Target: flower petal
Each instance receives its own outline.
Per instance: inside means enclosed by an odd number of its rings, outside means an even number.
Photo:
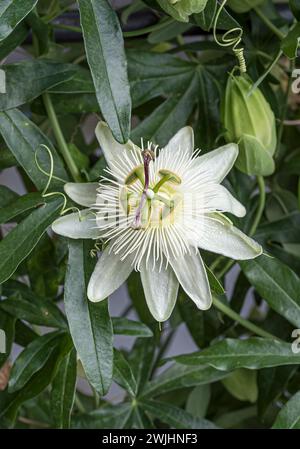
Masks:
[[[88,299],[93,302],[98,302],[103,300],[109,296],[123,284],[131,273],[133,269],[130,258],[127,258],[123,261],[121,261],[119,256],[109,252],[111,248],[107,247],[102,253],[96,265],[89,282],[87,291]]]
[[[207,194],[204,188],[204,196],[205,204],[207,208],[213,211],[228,212],[233,214],[238,217],[242,217],[246,215],[246,210],[244,206],[240,202],[234,198],[230,192],[223,186],[219,184],[215,184],[212,188],[210,185]]]
[[[174,159],[176,152],[186,152],[191,157],[193,152],[194,146],[194,133],[192,127],[187,126],[180,129],[171,139],[162,151],[170,151]]]
[[[78,212],[62,216],[53,222],[52,226],[52,230],[56,233],[63,236],[75,239],[95,239],[99,237],[99,231],[96,227],[95,215],[88,209],[80,211],[80,215]]]
[[[222,182],[229,172],[233,166],[237,158],[238,154],[238,145],[232,143],[221,147],[195,159],[194,164],[194,169],[199,173],[199,177],[203,174],[210,180],[218,183]]]
[[[157,266],[153,270],[146,267],[146,263],[143,261],[141,269],[141,278],[148,308],[155,319],[160,322],[164,322],[170,317],[176,302],[179,284],[176,277],[171,267],[169,265],[166,269],[162,268],[160,272]]]
[[[101,121],[96,127],[95,132],[97,138],[104,154],[106,161],[111,169],[115,159],[120,157],[124,158],[124,153],[131,160],[135,163],[135,159],[138,158],[142,163],[141,156],[141,152],[139,148],[130,140],[125,144],[121,144],[116,141],[113,136],[109,127],[105,122]]]
[[[67,183],[63,186],[66,193],[73,201],[82,206],[89,207],[95,204],[96,202],[98,183]]]
[[[207,310],[212,305],[212,298],[209,284],[205,267],[199,252],[197,254],[193,253],[184,255],[181,258],[171,259],[170,263],[180,284],[187,294],[195,303],[198,308],[202,310]]]
[[[233,226],[231,222],[225,217],[217,213],[215,214],[210,214],[205,217],[202,224],[202,229],[200,232],[198,246],[206,250],[220,254],[238,260],[243,260],[252,259],[262,254],[263,250],[261,246],[255,241],[246,235],[237,228]]]

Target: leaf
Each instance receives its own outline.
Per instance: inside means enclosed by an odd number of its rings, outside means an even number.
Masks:
[[[299,229],[300,225],[300,213],[296,211],[291,213],[284,216],[279,219],[259,226],[255,235],[255,239],[263,244],[271,241],[283,243],[300,243]]]
[[[289,6],[293,14],[298,21],[300,20],[300,1],[298,0],[289,0]]]
[[[29,32],[29,30],[25,23],[19,23],[12,33],[7,36],[4,40],[0,41],[0,60],[2,60],[24,41],[27,36]]]
[[[297,56],[300,42],[299,38],[300,34],[300,23],[299,21],[296,25],[292,27],[288,33],[283,39],[281,43],[281,48],[284,54],[290,59],[295,59]]]
[[[6,38],[14,29],[26,16],[36,5],[38,0],[5,0],[0,7],[0,41]]]
[[[0,185],[0,208],[4,208],[7,206],[12,202],[13,202],[18,198],[18,194],[7,187],[3,185]]]
[[[220,370],[233,370],[239,368],[257,369],[277,366],[282,365],[290,365],[299,364],[300,360],[300,355],[292,352],[291,344],[267,338],[262,338],[254,337],[246,340],[232,339],[226,339],[217,343],[210,347],[200,352],[174,357],[174,360],[185,365],[189,365],[200,366],[206,364]]]
[[[179,429],[215,429],[217,428],[212,422],[202,419],[195,417],[183,410],[170,404],[165,403],[159,401],[143,400],[141,406],[154,417],[165,423],[169,424],[172,428]]]
[[[98,101],[100,108],[105,119],[112,131],[114,136],[119,142],[124,143],[128,140],[130,131],[131,109],[131,103],[127,73],[127,67],[122,32],[116,13],[111,7],[107,0],[79,0],[80,17],[87,57],[91,71]]]
[[[204,418],[206,415],[210,400],[211,396],[211,391],[210,386],[208,383],[207,385],[203,385],[195,387],[190,393],[188,397],[186,407],[186,411],[192,415],[198,418]]]
[[[279,413],[273,425],[272,429],[300,429],[300,392],[297,392],[283,407]]]
[[[142,396],[153,397],[184,388],[187,388],[196,386],[209,384],[220,380],[228,375],[228,373],[220,371],[208,366],[185,366],[179,363],[174,363],[173,365],[153,380],[147,383],[143,392]]]
[[[43,190],[47,183],[48,177],[39,170],[35,160],[35,154],[39,164],[45,172],[50,173],[50,162],[48,153],[41,145],[43,144],[49,148],[53,157],[54,175],[64,180],[68,180],[68,176],[63,165],[61,160],[50,141],[33,122],[32,122],[20,111],[16,109],[0,113],[0,132],[10,150],[36,186],[38,190]],[[54,190],[62,189],[62,182],[53,178],[49,187]]]
[[[286,319],[299,328],[300,326],[300,300],[299,296],[300,286],[300,280],[296,274],[291,269],[274,258],[266,257],[260,257],[254,260],[240,262],[241,267],[248,280],[255,288],[262,298],[266,300],[270,306],[278,313],[286,318]]]
[[[112,405],[106,405],[99,409],[95,410],[90,413],[77,416],[72,418],[71,428],[76,429],[122,429],[132,411],[131,404],[127,403]]]
[[[117,317],[113,317],[112,320],[114,334],[133,336],[144,338],[153,337],[153,332],[146,325],[140,322],[127,319],[128,318]]]
[[[0,283],[2,283],[8,279],[16,270],[21,262],[29,255],[49,226],[59,215],[62,205],[62,199],[60,198],[46,203],[34,211],[26,218],[21,222],[12,230],[6,236],[0,243],[1,260],[0,263]]]
[[[149,340],[141,340],[137,339],[135,343],[133,348],[130,354],[129,362],[136,380],[137,388],[137,393],[140,394],[144,389],[151,374],[153,366],[153,362],[155,351],[155,345],[153,339]]]
[[[56,331],[42,336],[34,340],[23,350],[17,358],[11,370],[8,391],[11,393],[15,392],[23,387],[30,380],[32,376],[44,366],[53,352],[61,345],[62,340],[67,335]]]
[[[0,111],[4,111],[10,109],[15,108],[23,104],[30,102],[51,87],[71,78],[75,74],[76,66],[44,60],[35,60],[33,61],[25,61],[13,64],[8,64],[3,67],[6,77],[6,92],[0,96]]]
[[[18,198],[6,207],[1,208],[0,213],[0,224],[5,223],[9,221],[21,214],[29,210],[41,205],[44,201],[41,195],[36,192],[32,192],[34,193],[29,193],[23,196]]]
[[[55,304],[48,300],[40,301],[34,300],[31,302],[27,300],[23,299],[21,295],[17,294],[15,296],[0,302],[0,309],[6,311],[12,315],[20,319],[28,322],[32,324],[63,329],[66,329],[67,325],[63,315]]]
[[[51,396],[51,409],[55,428],[65,429],[70,427],[70,419],[75,396],[76,387],[77,365],[76,352],[73,348],[63,359],[60,364],[58,371],[53,381]]]
[[[104,395],[108,390],[111,384],[113,369],[113,331],[108,309],[108,305],[107,300],[97,303],[93,303],[88,301],[86,292],[88,283],[94,264],[92,259],[89,254],[91,246],[88,242],[71,240],[69,242],[69,257],[65,283],[65,293],[64,300],[66,313],[74,345],[84,368],[87,378],[99,394]]]
[[[137,385],[130,366],[122,352],[115,349],[114,352],[114,372],[113,376],[115,381],[128,392],[131,396],[135,396],[137,391]]]
[[[206,8],[201,12],[193,16],[193,19],[197,25],[201,27],[203,30],[208,31],[212,28],[218,4],[216,0],[209,0],[207,3]],[[217,25],[217,29],[226,30],[230,30],[239,26],[238,22],[229,14],[225,8],[221,11]]]
[[[241,401],[248,401],[254,404],[257,400],[258,395],[257,380],[257,373],[258,372],[244,369],[238,369],[232,373],[226,378],[221,381],[225,387],[231,395]]]

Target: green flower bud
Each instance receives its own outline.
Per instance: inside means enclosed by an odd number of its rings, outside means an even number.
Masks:
[[[228,6],[233,10],[238,13],[242,13],[247,12],[253,8],[265,2],[265,0],[228,0]]]
[[[266,100],[261,91],[257,88],[250,93],[253,83],[248,75],[236,76],[230,75],[228,79],[226,90],[225,99],[222,112],[223,116],[223,124],[226,130],[225,139],[229,142],[236,142],[239,146],[239,156],[236,163],[237,168],[248,174],[262,175],[264,176],[272,174],[275,168],[274,162],[272,157],[275,151],[277,142],[275,116],[269,104]]]
[[[188,22],[190,14],[199,13],[205,9],[208,0],[157,0],[162,9],[164,9],[166,12],[177,20],[181,21]]]

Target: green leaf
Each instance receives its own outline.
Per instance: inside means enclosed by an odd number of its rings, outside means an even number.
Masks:
[[[14,29],[29,13],[36,5],[38,0],[7,0],[3,1],[0,7],[0,41],[6,38]]]
[[[10,277],[15,272],[19,265],[30,253],[36,245],[51,223],[58,217],[62,207],[62,199],[60,198],[45,204],[34,211],[14,228],[0,243],[1,260],[0,263],[0,283],[2,283]]]
[[[89,253],[91,246],[89,242],[69,240],[69,257],[65,283],[65,296],[64,296],[66,315],[68,320],[73,341],[78,354],[78,357],[81,361],[87,377],[90,382],[99,394],[104,395],[108,390],[111,384],[113,368],[113,332],[112,325],[108,310],[108,305],[107,300],[97,303],[88,302],[86,291],[89,278],[93,269],[94,262]]]
[[[3,185],[0,185],[0,208],[5,208],[5,207],[10,205],[10,203],[15,201],[18,197],[18,194],[7,187]]]
[[[44,171],[50,173],[50,164],[49,155],[45,149],[41,145],[43,144],[49,148],[53,156],[54,176],[61,178],[68,181],[68,176],[63,165],[61,160],[50,141],[33,122],[32,122],[20,111],[16,109],[0,113],[0,132],[10,150],[36,186],[38,190],[43,190],[47,183],[48,177],[39,170],[35,160],[35,155],[39,164]],[[52,178],[50,186],[51,189],[62,189],[62,181]]]
[[[135,396],[137,391],[137,385],[130,366],[122,352],[115,349],[114,352],[114,372],[113,376],[115,381],[128,392],[131,396]]]
[[[12,33],[7,37],[4,40],[0,41],[0,59],[2,60],[24,41],[27,36],[29,32],[29,28],[27,27],[25,23],[21,22],[23,23],[19,23]]]
[[[172,366],[147,384],[142,396],[153,397],[184,388],[209,384],[220,380],[228,375],[228,373],[220,371],[214,368],[207,366],[185,366],[175,362]]]
[[[122,32],[116,13],[111,7],[107,0],[79,0],[80,16],[87,57],[91,71],[100,108],[105,119],[112,131],[114,136],[119,142],[124,143],[128,140],[130,131],[131,109],[131,103],[128,79],[127,78],[127,67]]]
[[[300,19],[300,1],[298,0],[289,0],[289,5],[292,12],[295,17],[299,22]]]
[[[195,387],[190,393],[188,397],[186,407],[186,411],[192,415],[198,418],[204,418],[206,415],[210,400],[211,396],[211,391],[210,386],[208,383],[207,385],[203,385]]]
[[[9,382],[9,392],[12,393],[21,389],[30,380],[32,376],[42,368],[43,368],[51,355],[62,343],[62,338],[65,345],[69,342],[66,339],[66,334],[62,334],[61,332],[51,332],[53,333],[46,334],[34,340],[23,350],[17,358],[11,370]]]
[[[70,419],[75,396],[76,387],[77,365],[76,352],[74,348],[65,356],[61,362],[57,373],[53,381],[51,393],[51,409],[55,428],[65,429],[70,427]]]
[[[67,325],[63,315],[55,304],[48,300],[41,301],[33,299],[31,302],[25,299],[23,299],[21,295],[17,294],[15,296],[0,302],[0,309],[4,310],[17,318],[21,319],[33,324],[63,329],[66,329]]]
[[[300,392],[297,392],[285,405],[279,413],[273,425],[272,429],[300,429]]]
[[[71,78],[75,73],[76,67],[71,64],[65,64],[44,60],[35,60],[33,61],[26,61],[2,66],[6,76],[6,93],[0,95],[0,111],[4,111],[10,109],[15,108],[23,104],[30,102],[51,87]]]
[[[208,31],[212,28],[215,16],[217,10],[218,4],[217,0],[209,0],[204,10],[201,12],[193,16],[193,21],[204,30]],[[230,30],[239,26],[238,22],[229,14],[225,8],[223,8],[220,14],[219,19],[217,25],[217,29],[224,30]]]
[[[286,319],[299,328],[300,326],[300,300],[299,296],[300,286],[300,280],[296,274],[287,266],[283,264],[276,259],[264,256],[266,257],[260,257],[254,260],[240,262],[241,267],[248,280],[255,288],[262,298],[266,300],[270,306],[278,313],[286,318]]]
[[[300,243],[299,226],[300,228],[300,213],[296,211],[292,212],[279,219],[259,226],[255,235],[255,239],[263,244],[271,241],[283,243]]]
[[[241,401],[248,401],[254,404],[257,400],[258,395],[257,380],[257,373],[258,372],[244,369],[238,369],[232,373],[226,378],[221,381],[230,394],[236,398]]]
[[[117,317],[113,317],[112,320],[114,334],[133,336],[144,338],[153,337],[153,332],[146,325],[140,322],[127,319],[128,318]]]
[[[217,427],[211,422],[207,420],[194,417],[190,414],[183,410],[170,404],[158,401],[147,400],[143,400],[141,404],[144,409],[148,412],[154,417],[176,429],[216,429]]]
[[[124,404],[110,405],[108,404],[97,410],[92,411],[91,413],[87,414],[80,415],[72,418],[72,423],[71,427],[74,429],[122,429],[126,423],[132,411],[131,404],[127,403],[122,403]]]
[[[0,224],[5,223],[9,221],[21,214],[29,210],[37,207],[43,204],[44,201],[40,193],[35,192],[33,193],[29,193],[23,196],[18,198],[7,206],[0,209]]]
[[[291,28],[287,35],[283,39],[281,43],[281,48],[283,52],[287,57],[291,59],[295,59],[297,56],[300,42],[299,38],[300,34],[300,22],[298,22],[295,26]]]
[[[300,363],[300,354],[293,353],[291,344],[266,338],[253,337],[246,340],[232,339],[226,339],[217,343],[210,347],[200,352],[174,357],[176,361],[185,365],[190,365],[199,366],[206,364],[220,370],[233,370],[239,368],[257,369],[277,366],[282,365],[292,365]]]
[[[136,380],[137,386],[137,392],[140,394],[144,389],[151,374],[153,366],[153,362],[155,351],[155,345],[153,339],[149,340],[139,339],[135,342],[133,349],[131,350],[129,362]]]

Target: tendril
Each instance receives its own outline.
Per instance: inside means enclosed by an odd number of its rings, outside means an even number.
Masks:
[[[214,20],[213,31],[214,38],[217,44],[223,47],[231,47],[239,63],[239,68],[241,73],[247,73],[247,68],[246,61],[244,55],[244,48],[239,46],[242,41],[243,33],[243,28],[239,27],[234,28],[225,32],[220,40],[218,39],[217,34],[217,24],[219,20],[222,11],[227,1],[228,0],[223,0],[223,1],[219,8],[217,12]]]

